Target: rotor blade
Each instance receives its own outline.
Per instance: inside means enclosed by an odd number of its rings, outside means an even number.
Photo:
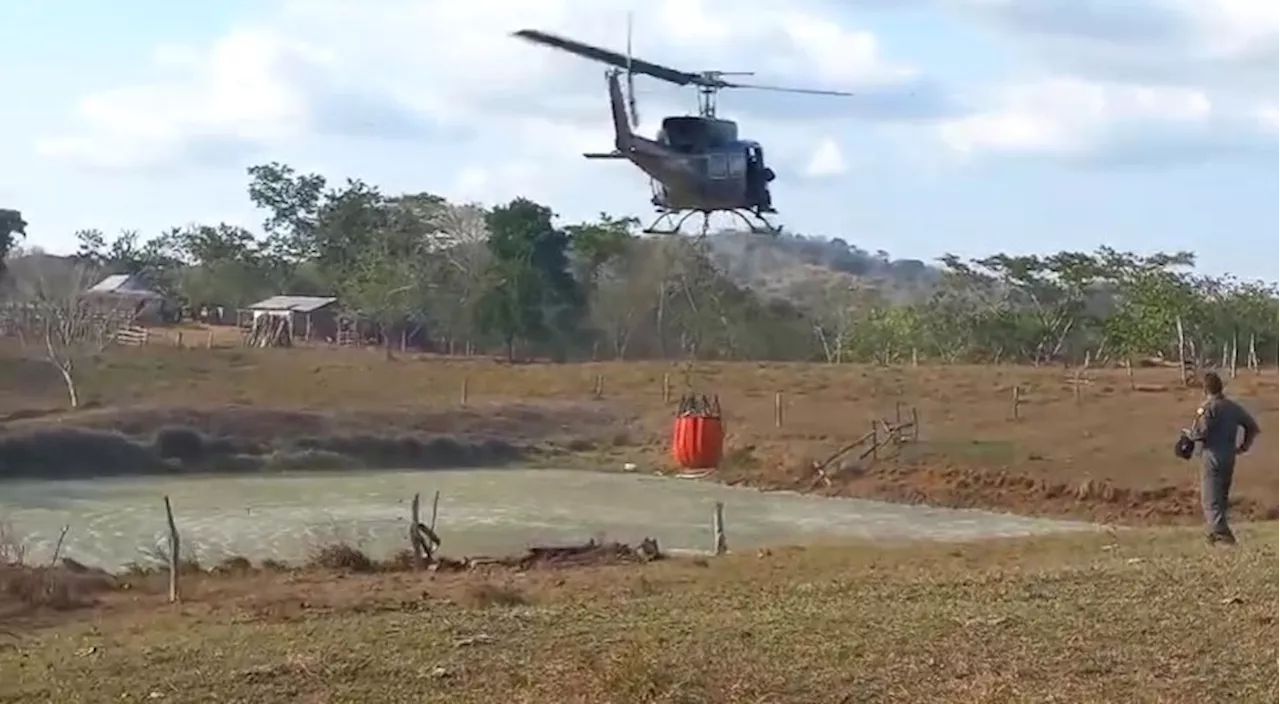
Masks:
[[[632,55],[633,18],[632,13],[628,12],[626,26],[627,32],[626,49],[627,69],[630,71],[633,58]]]
[[[733,83],[724,81],[717,81],[718,87],[723,88],[763,90],[768,91],[818,95],[843,96],[851,97],[855,94],[848,92],[827,90],[784,87],[752,84]]]
[[[628,11],[626,26],[627,30],[626,51],[627,95],[630,118],[630,124],[633,130],[639,126],[639,120],[636,101],[632,49],[633,25],[633,14]]]
[[[679,85],[702,82],[702,77],[698,74],[683,72],[660,65],[626,56],[622,54],[544,32],[526,29],[515,32],[514,36],[536,43],[558,49],[586,58],[608,64],[618,68],[649,76]]]

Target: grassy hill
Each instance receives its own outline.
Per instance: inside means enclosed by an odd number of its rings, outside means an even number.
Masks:
[[[849,285],[874,289],[894,302],[906,302],[926,297],[941,277],[940,268],[915,259],[894,259],[886,252],[869,252],[842,240],[787,234],[773,237],[737,232],[721,232],[709,236],[707,240],[721,270],[734,282],[768,296],[783,298],[798,303],[806,303],[812,290],[827,282],[842,281]]]

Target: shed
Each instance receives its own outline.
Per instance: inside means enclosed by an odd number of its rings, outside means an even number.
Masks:
[[[338,324],[337,297],[286,295],[276,295],[250,305],[246,309],[252,316],[251,320],[256,322],[262,315],[288,319],[293,335],[307,341],[316,340],[333,340],[337,338]]]
[[[161,322],[165,316],[165,296],[154,290],[143,277],[135,274],[114,274],[108,276],[84,292],[83,298],[98,302],[105,306],[118,307],[133,307],[137,322],[154,323]]]

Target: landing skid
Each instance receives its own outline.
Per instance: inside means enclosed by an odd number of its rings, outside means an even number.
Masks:
[[[681,234],[684,224],[696,215],[702,215],[700,236],[708,235],[710,215],[717,212],[729,213],[745,224],[751,233],[776,236],[781,233],[781,228],[772,224],[761,212],[749,209],[726,209],[713,211],[697,210],[665,210],[642,232],[650,234],[675,235]]]

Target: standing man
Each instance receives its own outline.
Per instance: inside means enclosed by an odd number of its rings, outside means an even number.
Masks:
[[[1235,466],[1236,454],[1248,452],[1259,432],[1259,427],[1250,413],[1234,401],[1224,397],[1224,382],[1216,372],[1209,372],[1204,375],[1203,386],[1206,396],[1204,402],[1196,411],[1196,420],[1187,437],[1200,444],[1203,463],[1202,486],[1202,504],[1208,529],[1208,539],[1211,544],[1235,545],[1236,541],[1227,521],[1229,494]],[[1237,446],[1237,432],[1242,427],[1245,433]]]

